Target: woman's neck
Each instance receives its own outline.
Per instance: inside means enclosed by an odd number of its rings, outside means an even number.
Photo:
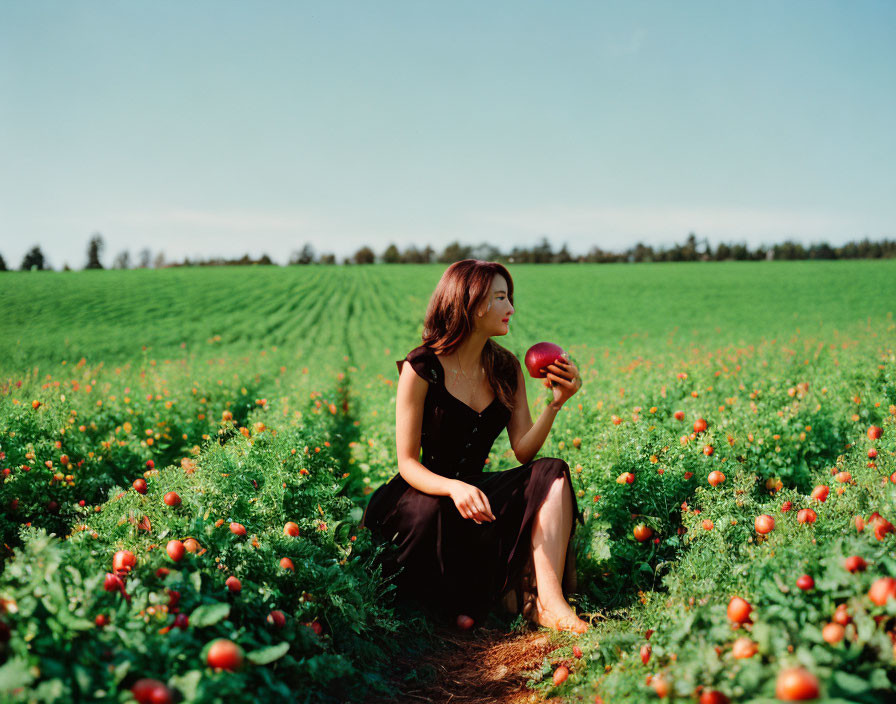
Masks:
[[[474,332],[470,335],[453,351],[451,356],[459,363],[462,369],[467,370],[476,369],[480,363],[482,356],[482,352],[489,338],[481,336]]]

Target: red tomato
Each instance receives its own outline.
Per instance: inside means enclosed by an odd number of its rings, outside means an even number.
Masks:
[[[284,535],[292,537],[298,537],[300,533],[299,526],[294,522],[287,522],[284,527]]]
[[[704,419],[700,418],[694,424],[693,428],[695,433],[699,433],[703,432],[707,429],[708,425]]]
[[[295,570],[293,562],[290,558],[286,557],[282,557],[280,561],[280,566],[282,569],[286,569],[294,572]]]
[[[879,439],[882,435],[882,428],[873,425],[868,428],[867,434],[870,440],[875,440]]]
[[[727,614],[729,619],[736,623],[744,623],[750,620],[750,614],[752,607],[748,602],[740,597],[735,596],[731,599],[727,608]]]
[[[104,580],[104,590],[108,592],[124,591],[125,587],[124,583],[118,575],[111,573],[106,573]]]
[[[679,421],[683,421],[685,416],[684,412],[679,410],[674,413],[674,418]]]
[[[896,599],[896,578],[890,577],[881,577],[874,582],[869,590],[868,595],[872,602],[879,606],[884,606],[890,598]]]
[[[266,619],[268,624],[277,628],[284,628],[286,621],[285,613],[280,610],[272,610]]]
[[[181,505],[181,499],[177,493],[172,491],[165,494],[163,500],[165,504],[171,507],[175,507]]]
[[[704,519],[701,524],[703,529],[709,531],[709,530],[713,530],[714,526],[714,525],[713,521],[709,519]]]
[[[859,571],[864,571],[867,567],[867,563],[861,556],[849,556],[844,562],[845,569],[852,573]]]
[[[775,521],[773,517],[769,515],[760,515],[755,518],[754,525],[756,532],[762,534],[767,534],[775,528]]]
[[[231,522],[230,525],[230,529],[232,533],[238,536],[245,536],[247,531],[245,527],[241,523]]]
[[[653,530],[648,526],[642,523],[640,523],[634,527],[633,532],[634,536],[639,542],[643,542],[650,539],[653,534]]]
[[[790,501],[786,501],[782,504],[781,511],[783,512],[787,512],[791,510],[792,508],[792,502]]]
[[[818,698],[820,692],[818,680],[813,674],[801,667],[794,667],[781,670],[778,675],[776,685],[776,697],[783,701],[800,701]]]
[[[648,644],[643,644],[640,649],[640,657],[644,665],[647,665],[650,659],[652,652],[652,647]]]
[[[194,553],[201,549],[201,545],[193,538],[188,538],[183,541],[184,546],[187,552]]]
[[[179,540],[172,540],[167,543],[166,548],[167,553],[170,559],[175,562],[179,562],[183,559],[186,549],[183,542]]]
[[[113,571],[120,575],[129,573],[136,564],[136,557],[132,552],[125,550],[120,550],[115,553],[113,557]]]
[[[817,515],[815,511],[807,508],[799,510],[797,515],[797,519],[799,523],[813,523],[816,521]]]
[[[715,470],[709,473],[708,480],[709,484],[713,486],[717,486],[718,484],[723,483],[726,479],[725,475],[721,471]]]
[[[730,704],[730,701],[728,697],[722,693],[716,690],[706,690],[700,695],[699,704]]]
[[[564,665],[560,665],[555,671],[553,675],[553,685],[556,687],[565,682],[568,677],[569,673],[568,668]]]
[[[102,628],[108,625],[109,621],[108,617],[104,614],[100,614],[95,617],[95,625],[100,628]]]
[[[572,649],[573,653],[576,658],[580,658],[583,657],[583,652],[579,646],[578,645],[574,645]]]
[[[844,471],[837,473],[834,478],[839,483],[849,483],[852,479],[851,473]]]
[[[652,687],[659,698],[663,698],[667,697],[671,689],[670,684],[663,675],[656,675],[651,679],[650,686]]]
[[[147,484],[145,480],[140,477],[133,482],[132,486],[138,493],[143,494],[147,494]]]
[[[131,687],[131,692],[138,704],[170,704],[173,700],[173,693],[161,681],[153,679],[140,679]]]
[[[870,448],[867,453],[867,456],[871,459],[875,459],[878,455],[878,450],[874,448]]]
[[[211,667],[232,671],[237,669],[242,665],[244,656],[240,646],[227,639],[217,639],[211,645],[207,653],[206,660],[207,664]]]
[[[710,445],[706,445],[703,449],[703,453],[707,456],[711,456],[714,452],[714,447]]]
[[[628,483],[629,484],[633,483],[635,478],[633,473],[628,472],[624,472],[617,477],[616,482],[622,484]]]
[[[816,499],[821,502],[825,502],[829,494],[829,487],[825,485],[819,485],[814,488],[811,493],[811,498]]]
[[[848,625],[852,620],[852,619],[848,612],[846,604],[840,604],[835,610],[832,621],[842,626]]]
[[[813,589],[815,585],[814,580],[810,575],[804,574],[797,579],[796,582],[797,587],[804,591],[807,591]]]
[[[179,628],[182,630],[186,630],[189,625],[189,618],[187,614],[183,613],[178,613],[175,617],[173,625],[175,628]]]
[[[545,378],[547,373],[545,368],[553,364],[555,360],[561,357],[565,354],[563,348],[556,344],[548,342],[540,342],[531,346],[527,351],[525,355],[524,362],[531,377],[536,378]]]
[[[845,634],[845,630],[843,625],[836,623],[827,623],[822,630],[823,639],[830,644],[835,644],[840,642],[843,638]]]
[[[733,657],[737,659],[748,659],[754,656],[758,651],[758,645],[748,637],[740,637],[733,642],[732,651]]]
[[[239,594],[241,590],[241,583],[239,579],[232,575],[226,579],[225,583],[231,593]]]

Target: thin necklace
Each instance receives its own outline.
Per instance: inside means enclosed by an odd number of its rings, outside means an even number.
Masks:
[[[469,404],[468,405],[475,410],[474,405],[475,398],[478,391],[478,374],[477,377],[477,385],[474,385],[474,393]],[[462,367],[459,362],[459,358],[455,358],[461,373],[466,378],[468,382],[470,381],[468,375],[463,371]],[[452,370],[455,375],[456,380],[457,370]]]

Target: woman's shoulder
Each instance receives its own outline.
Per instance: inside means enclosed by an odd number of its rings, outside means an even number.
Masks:
[[[405,358],[396,362],[400,374],[404,361],[409,362],[417,374],[426,381],[432,384],[438,383],[441,377],[441,365],[433,348],[425,345],[420,345],[409,352]]]

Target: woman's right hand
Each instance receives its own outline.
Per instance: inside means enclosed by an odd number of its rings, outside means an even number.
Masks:
[[[487,496],[475,486],[456,480],[449,495],[454,502],[462,517],[466,519],[471,519],[478,524],[486,521],[490,522],[495,520],[495,516],[492,514]]]

